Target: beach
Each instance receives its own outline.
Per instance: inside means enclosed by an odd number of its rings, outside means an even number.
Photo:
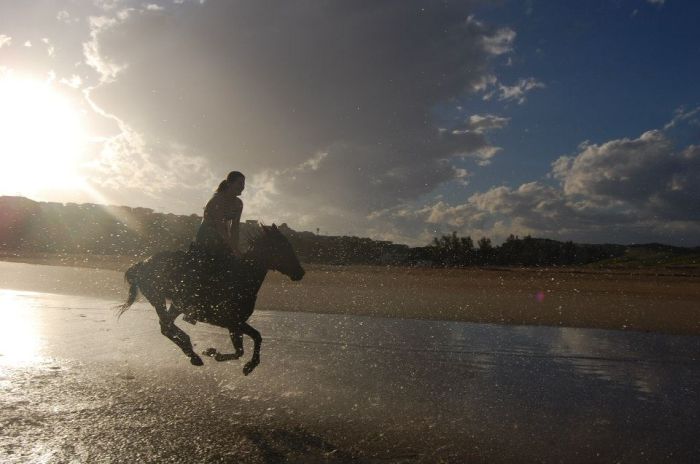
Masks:
[[[565,268],[481,268],[447,269],[380,266],[338,266],[306,265],[307,274],[301,282],[292,282],[277,272],[270,272],[259,294],[257,308],[267,310],[375,316],[379,317],[522,325],[536,325],[642,331],[692,335],[700,334],[700,275],[663,269],[612,270]],[[127,295],[122,273],[137,258],[117,257],[34,255],[22,257],[4,256],[0,266],[12,266],[8,260],[28,262],[36,264],[23,272],[41,274],[40,284],[43,292],[81,294],[119,300]],[[22,275],[8,269],[0,273],[0,282],[22,287]]]
[[[148,303],[138,303],[118,320],[112,310],[115,300],[0,288],[0,459],[4,463],[212,462],[279,463],[397,463],[650,462],[696,463],[700,457],[697,438],[700,338],[654,333],[383,318],[362,316],[257,310],[249,321],[263,336],[261,364],[247,377],[241,369],[251,354],[251,341],[246,337],[244,358],[220,363],[206,356],[203,367],[193,366],[182,352],[160,332],[157,316]],[[230,353],[231,342],[225,329],[200,323],[193,326],[178,319],[177,324],[190,335],[197,353],[212,347]],[[33,273],[35,283],[43,276]]]

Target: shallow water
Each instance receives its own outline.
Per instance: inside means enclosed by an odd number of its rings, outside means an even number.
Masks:
[[[141,302],[117,321],[111,309],[117,301],[0,289],[0,396],[4,406],[0,415],[0,457],[9,462],[120,461],[227,461],[240,458],[247,462],[462,462],[466,459],[478,462],[700,462],[700,446],[696,439],[700,407],[700,337],[676,336],[581,329],[489,325],[263,311],[256,312],[250,322],[264,337],[261,364],[249,378],[242,375],[242,361],[219,363],[207,358],[203,367],[193,367],[175,345],[160,334],[155,311]],[[225,330],[204,324],[190,325],[179,320],[177,324],[190,334],[198,352],[212,346],[226,352],[232,348]],[[251,343],[247,338],[245,360],[250,355]]]

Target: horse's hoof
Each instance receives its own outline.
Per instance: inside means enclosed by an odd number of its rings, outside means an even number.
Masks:
[[[202,354],[206,356],[215,357],[218,353],[217,349],[215,348],[207,348]]]
[[[247,362],[243,369],[244,376],[245,375],[246,376],[250,374],[255,368],[257,365],[258,364],[251,362]]]
[[[193,356],[195,357],[191,357],[190,360],[191,364],[195,366],[202,366],[204,363],[200,357],[198,356]]]

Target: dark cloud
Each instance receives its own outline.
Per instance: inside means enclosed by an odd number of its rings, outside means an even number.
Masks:
[[[93,67],[102,73],[103,82],[89,94],[98,106],[142,135],[150,147],[158,140],[176,144],[207,160],[212,171],[220,175],[235,168],[260,177],[257,185],[276,187],[265,192],[269,214],[326,209],[360,215],[429,193],[438,185],[464,175],[453,167],[452,156],[480,152],[495,153],[481,130],[468,133],[443,133],[432,114],[435,105],[472,91],[491,70],[491,57],[507,52],[515,34],[510,29],[491,27],[469,18],[471,2],[375,1],[346,2],[211,1],[169,6],[163,10],[125,10],[108,18],[93,19],[93,40],[85,46]],[[161,166],[170,155],[167,143],[160,152],[152,149],[152,161]],[[296,169],[321,154],[325,154],[315,169]]]

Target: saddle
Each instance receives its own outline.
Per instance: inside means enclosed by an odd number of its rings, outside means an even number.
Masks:
[[[209,278],[216,278],[231,271],[239,262],[239,258],[227,250],[216,250],[215,252],[195,242],[191,242],[188,250],[185,254],[185,265],[190,269],[197,270],[202,277]]]

